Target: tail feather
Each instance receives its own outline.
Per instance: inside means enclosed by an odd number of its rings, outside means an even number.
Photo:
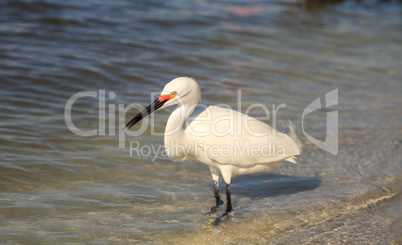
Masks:
[[[294,156],[292,156],[287,158],[286,157],[285,161],[290,162],[296,164],[297,164],[296,160],[298,159]]]
[[[300,140],[298,138],[295,131],[295,127],[290,120],[288,120],[289,124],[288,126],[289,130],[289,136],[295,143],[297,147],[298,148],[300,153],[302,152],[302,144]]]

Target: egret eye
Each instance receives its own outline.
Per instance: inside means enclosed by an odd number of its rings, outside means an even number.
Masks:
[[[173,93],[172,91],[170,95],[174,98],[176,96],[177,92],[175,90]]]

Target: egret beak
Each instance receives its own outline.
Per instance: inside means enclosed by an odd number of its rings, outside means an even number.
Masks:
[[[163,106],[163,105],[169,100],[164,98],[166,97],[161,96],[149,105],[142,111],[135,116],[127,123],[125,129],[123,130],[127,130],[129,129],[144,118],[153,112],[157,110]]]

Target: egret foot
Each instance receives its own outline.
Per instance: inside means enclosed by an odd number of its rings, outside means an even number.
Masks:
[[[220,205],[221,206],[224,202],[220,199],[215,201],[215,206],[211,207],[211,211],[208,213],[206,214],[209,214],[216,213]]]
[[[208,213],[206,214],[211,214],[216,212],[219,206],[223,204],[224,203],[221,199],[219,193],[219,182],[214,182],[214,189],[215,205],[210,209],[212,210]]]

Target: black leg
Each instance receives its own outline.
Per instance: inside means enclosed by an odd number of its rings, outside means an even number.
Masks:
[[[221,203],[221,201],[219,193],[219,182],[214,182],[214,194],[216,202],[216,206],[220,205]]]
[[[230,188],[230,184],[226,184],[226,196],[227,202],[226,213],[228,213],[232,211],[231,195]]]
[[[215,213],[217,210],[218,206],[222,205],[223,203],[224,202],[220,199],[219,188],[219,182],[214,182],[214,190],[215,204],[216,205],[211,208],[211,213]]]

